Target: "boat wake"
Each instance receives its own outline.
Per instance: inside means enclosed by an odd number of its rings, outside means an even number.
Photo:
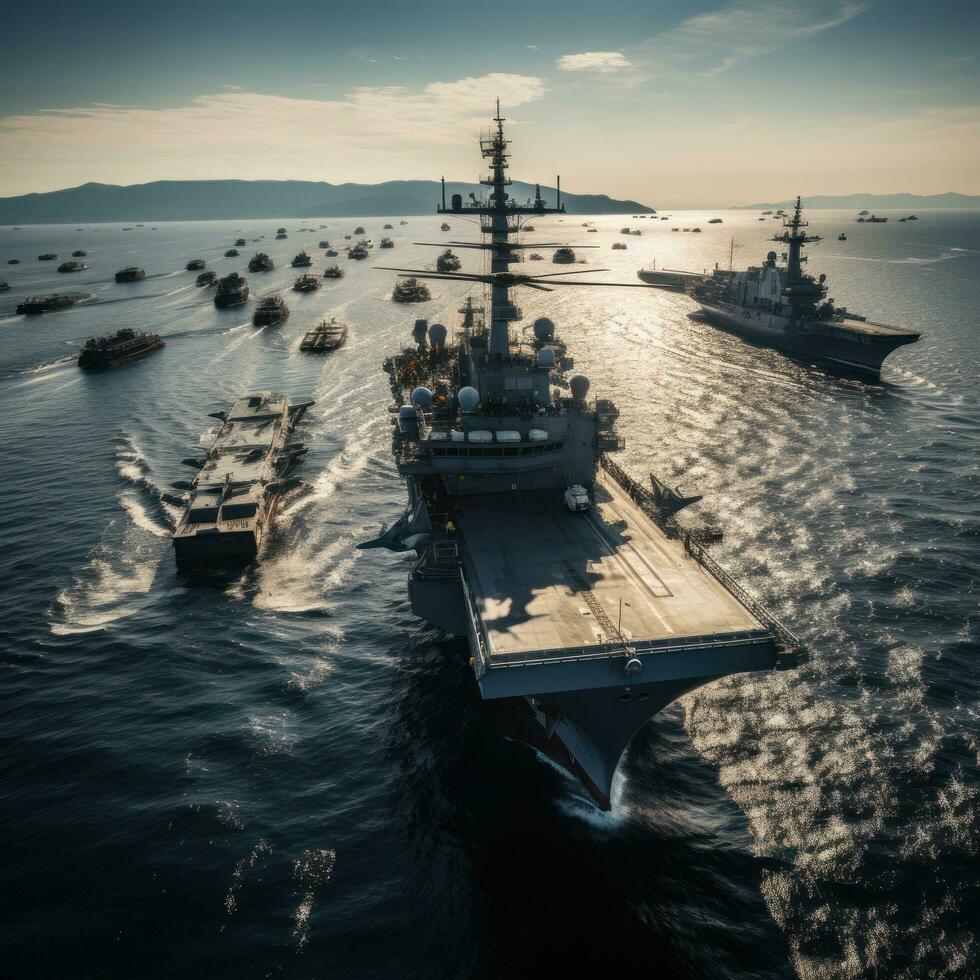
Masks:
[[[127,484],[117,495],[122,513],[109,522],[98,545],[71,585],[58,592],[50,611],[50,630],[55,635],[68,635],[102,630],[121,620],[136,614],[145,606],[151,593],[164,553],[160,540],[169,537],[179,512],[176,497],[158,488],[150,478],[148,465],[138,444],[129,437],[122,437],[117,444],[116,470]]]

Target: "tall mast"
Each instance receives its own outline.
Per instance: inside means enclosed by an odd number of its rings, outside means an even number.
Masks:
[[[484,158],[489,161],[490,174],[479,182],[491,189],[487,202],[476,202],[475,206],[464,206],[459,195],[455,196],[449,208],[441,206],[438,213],[467,214],[480,213],[483,233],[490,235],[491,273],[506,273],[513,258],[508,246],[510,234],[516,233],[520,214],[535,214],[562,213],[562,207],[547,208],[539,195],[531,207],[522,207],[512,200],[507,190],[512,181],[507,175],[509,155],[509,141],[505,138],[499,98],[496,103],[495,127],[486,138],[481,138],[481,151]],[[509,323],[520,318],[520,312],[511,301],[509,285],[494,281],[491,286],[491,322],[488,352],[494,358],[502,359],[508,356],[510,343]]]
[[[816,240],[805,232],[808,223],[802,219],[801,197],[797,196],[793,215],[788,221],[784,219],[784,233],[776,239],[788,244],[787,270],[783,297],[792,310],[791,320],[795,328],[800,328],[808,316],[814,312],[816,305],[826,294],[823,278],[818,282],[811,276],[803,273],[802,265],[807,259],[801,255],[804,244]]]

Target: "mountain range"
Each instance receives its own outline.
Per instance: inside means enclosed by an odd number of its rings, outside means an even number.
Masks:
[[[56,191],[0,198],[0,224],[75,223],[94,222],[284,218],[365,217],[433,214],[442,194],[438,181],[391,181],[378,184],[343,183],[339,185],[308,181],[183,180],[154,182],[124,186],[93,183]],[[561,193],[568,212],[578,214],[651,213],[654,209],[634,201],[613,199],[603,195]],[[467,200],[472,193],[480,197],[487,190],[477,183],[446,182],[446,202],[457,192]],[[535,185],[515,181],[509,191],[519,203],[534,197]],[[556,199],[556,189],[541,187],[541,195],[551,207]]]
[[[980,208],[980,195],[968,195],[950,192],[936,195],[920,195],[908,193],[883,194],[858,193],[847,195],[823,195],[803,196],[803,202],[806,208],[815,209],[916,209],[969,209]],[[735,206],[733,210],[759,210],[792,207],[795,203],[795,199],[772,202],[767,202]]]

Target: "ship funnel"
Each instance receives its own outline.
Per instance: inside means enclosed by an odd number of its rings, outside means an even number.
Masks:
[[[589,379],[581,375],[576,375],[570,381],[570,387],[574,401],[578,403],[584,402],[588,393],[590,386]]]
[[[428,336],[430,344],[433,348],[441,348],[445,343],[447,335],[447,329],[443,324],[435,323],[430,326],[428,332]]]

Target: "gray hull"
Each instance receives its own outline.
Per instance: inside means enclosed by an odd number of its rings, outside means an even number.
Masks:
[[[713,680],[735,673],[761,671],[792,666],[791,659],[778,659],[771,636],[764,633],[702,637],[637,654],[641,669],[627,676],[624,672],[625,658],[584,657],[558,665],[544,661],[515,664],[506,668],[480,669],[486,653],[477,635],[479,626],[468,607],[462,579],[457,576],[430,576],[421,570],[422,559],[409,576],[409,591],[414,613],[449,634],[468,637],[469,665],[474,668],[483,700],[511,701],[519,711],[505,714],[522,720],[507,734],[541,752],[580,781],[600,809],[610,810],[612,785],[618,765],[635,734],[662,709],[685,694]]]
[[[744,310],[734,306],[723,306],[699,302],[701,310],[710,323],[765,344],[784,350],[801,359],[821,361],[847,370],[878,377],[885,357],[898,347],[914,341],[917,337],[863,335],[859,340],[825,333],[810,333],[786,329],[789,322],[785,317],[775,316],[765,312]]]

